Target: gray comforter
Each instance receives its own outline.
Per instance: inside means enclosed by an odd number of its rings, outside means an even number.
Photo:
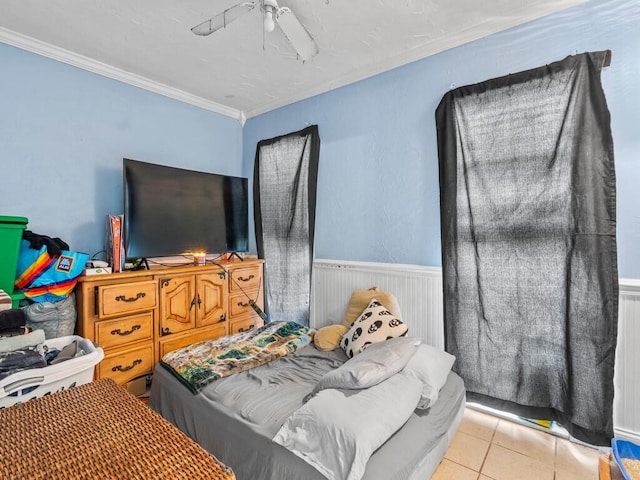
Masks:
[[[235,471],[238,480],[320,480],[324,478],[317,470],[271,439],[290,415],[302,406],[304,397],[310,393],[323,375],[344,363],[346,358],[342,351],[320,352],[310,345],[293,354],[257,368],[218,380],[194,395],[161,366],[156,367],[151,391],[150,406]],[[363,478],[369,480],[410,479],[418,470],[424,471],[425,461],[434,447],[440,443],[455,421],[459,421],[459,413],[465,397],[462,381],[457,375],[451,373],[437,403],[428,410],[414,412],[407,423],[372,455]],[[439,462],[441,455],[436,455],[434,461]]]

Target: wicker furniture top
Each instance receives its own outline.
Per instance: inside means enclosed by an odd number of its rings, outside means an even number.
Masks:
[[[0,410],[0,479],[142,479],[187,479],[234,480],[235,476],[230,468],[223,465],[188,437],[110,379],[104,379]]]

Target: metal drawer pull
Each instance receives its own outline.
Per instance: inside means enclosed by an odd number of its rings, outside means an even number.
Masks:
[[[118,365],[112,368],[113,373],[114,372],[118,371],[122,372],[126,372],[132,369],[136,366],[141,364],[143,360],[139,359],[133,360],[133,364],[126,367],[122,367],[121,365]]]
[[[252,273],[248,278],[242,277],[238,277],[239,280],[245,282],[247,282],[253,279],[254,277],[254,275]]]
[[[252,324],[246,329],[242,328],[239,328],[238,332],[245,332],[253,328],[254,328],[254,326],[256,325]]]
[[[131,329],[132,330],[124,331],[124,332],[119,329],[116,329],[111,331],[111,335],[127,336],[140,329],[142,325],[133,325]]]
[[[250,306],[250,303],[247,303],[239,302],[236,304],[240,307],[246,307]]]
[[[134,302],[146,296],[147,295],[143,292],[139,292],[135,297],[130,297],[128,298],[123,295],[118,296],[114,299],[117,301],[122,301],[130,303],[130,302]]]
[[[226,314],[222,314],[219,319],[218,323],[224,322],[226,319]]]

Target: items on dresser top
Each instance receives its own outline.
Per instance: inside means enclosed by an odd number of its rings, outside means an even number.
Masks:
[[[233,471],[218,461],[185,435],[111,380],[103,379],[0,411],[0,478],[27,478],[31,480],[62,478],[70,480],[99,478],[146,479],[231,480],[235,478]]]

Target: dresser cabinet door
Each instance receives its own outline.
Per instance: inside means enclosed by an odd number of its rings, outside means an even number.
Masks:
[[[179,275],[171,277],[163,277],[159,279],[160,293],[160,302],[159,323],[160,335],[163,336],[180,332],[195,328],[195,323],[197,308],[197,299],[195,293],[195,276],[191,275]]]
[[[196,327],[200,327],[224,323],[227,319],[226,311],[227,297],[227,286],[224,273],[197,274],[197,308]]]

